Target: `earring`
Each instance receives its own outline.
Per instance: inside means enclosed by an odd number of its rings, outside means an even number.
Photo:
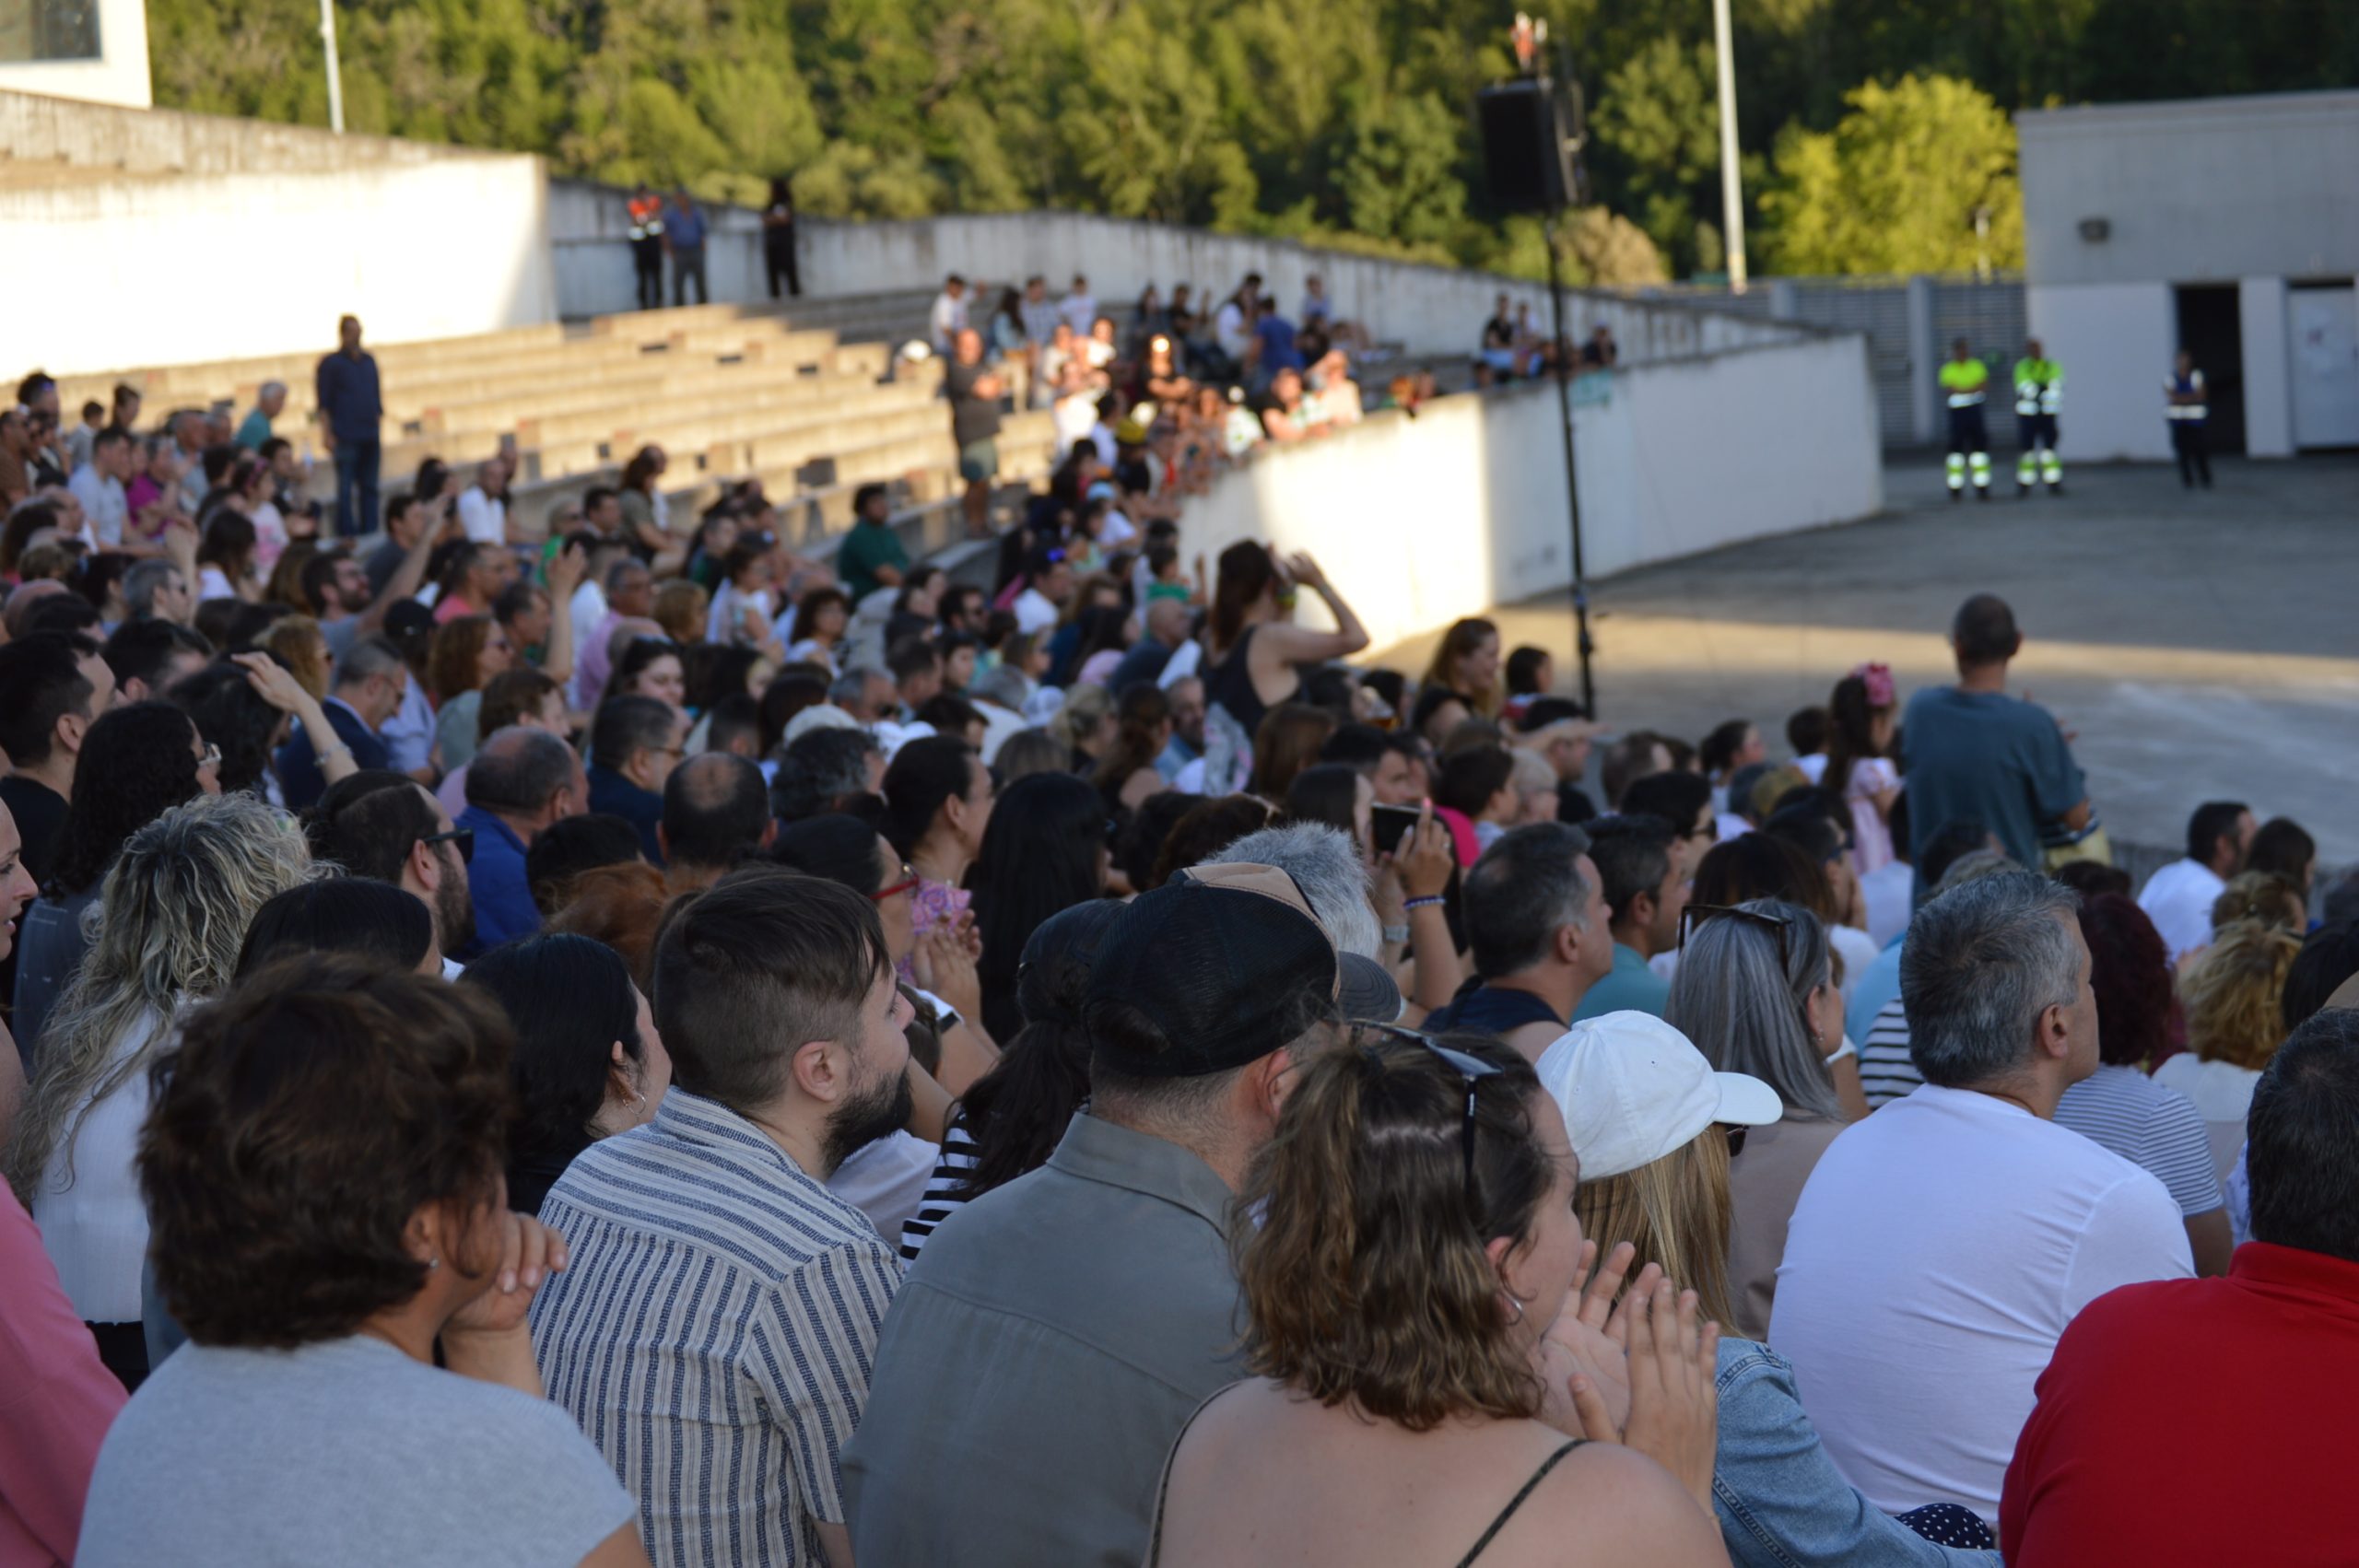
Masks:
[[[1524,1311],[1522,1302],[1502,1285],[1499,1294],[1513,1307],[1513,1316],[1508,1323],[1510,1327],[1518,1325],[1522,1321]]]
[[[440,1261],[439,1255],[429,1258],[428,1267],[430,1272],[439,1268]]]

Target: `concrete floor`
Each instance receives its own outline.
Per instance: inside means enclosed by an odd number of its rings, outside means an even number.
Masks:
[[[1863,660],[1890,663],[1903,692],[1954,675],[1944,634],[1954,607],[1972,591],[1996,591],[2012,603],[2027,639],[2014,681],[2071,726],[2095,802],[2117,841],[2175,847],[2192,806],[2208,798],[2242,798],[2262,815],[2289,814],[2312,831],[2329,865],[2359,860],[2359,457],[2215,462],[2216,489],[2186,493],[2172,468],[2137,464],[2070,471],[2066,495],[2015,500],[2009,469],[1987,504],[1946,500],[1938,455],[1886,470],[1887,513],[1868,521],[1755,543],[1591,584],[1599,712],[1610,727],[1651,727],[1695,739],[1727,717],[1752,717],[1779,756],[1785,715],[1825,696],[1836,680]],[[1496,611],[1507,644],[1536,642],[1555,653],[1560,689],[1578,694],[1568,595],[1558,593]],[[1421,672],[1434,637],[1386,649],[1382,662]]]

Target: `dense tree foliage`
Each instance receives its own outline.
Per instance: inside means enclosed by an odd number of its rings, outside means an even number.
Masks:
[[[346,115],[350,128],[546,153],[558,170],[616,181],[684,181],[707,195],[752,199],[771,173],[791,172],[812,212],[873,217],[1062,205],[1530,271],[1545,262],[1537,224],[1504,221],[1486,203],[1471,108],[1475,90],[1507,73],[1509,0],[336,0]],[[2343,86],[2359,79],[2359,6],[2343,0],[1732,0],[1749,230],[1763,263],[1819,272],[1955,267],[2021,259],[2011,110],[2028,105]],[[1613,282],[1714,270],[1721,264],[1715,63],[1708,0],[1527,0],[1589,91],[1593,210],[1565,227],[1575,275]],[[315,0],[148,0],[157,101],[170,106],[317,123],[327,118]]]

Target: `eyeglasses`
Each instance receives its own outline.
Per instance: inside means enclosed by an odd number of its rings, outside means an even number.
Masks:
[[[1700,838],[1708,842],[1717,842],[1719,838],[1719,831],[1717,820],[1708,820],[1700,825],[1692,829],[1683,837],[1686,838]]]
[[[895,896],[913,892],[920,884],[921,880],[905,861],[900,867],[901,879],[869,895],[871,901],[879,904]]]
[[[1745,1144],[1748,1128],[1742,1125],[1724,1125],[1721,1129],[1726,1136],[1729,1156],[1732,1159],[1741,1153]]]
[[[1789,937],[1791,921],[1786,917],[1738,906],[1691,903],[1683,909],[1679,945],[1683,952],[1695,929],[1713,919],[1725,916],[1750,922],[1771,930],[1777,939],[1781,970],[1790,972]]]
[[[198,761],[199,772],[208,768],[217,769],[221,763],[223,755],[219,746],[216,744],[208,744]]]
[[[472,827],[455,827],[451,830],[424,837],[418,841],[422,844],[430,847],[446,842],[452,843],[463,865],[471,864],[475,834]]]
[[[1368,1025],[1381,1034],[1417,1044],[1460,1074],[1467,1089],[1461,1129],[1464,1190],[1471,1206],[1475,1197],[1473,1165],[1475,1146],[1477,1086],[1482,1080],[1502,1074],[1504,1068],[1442,1045],[1425,1034],[1392,1024]]]

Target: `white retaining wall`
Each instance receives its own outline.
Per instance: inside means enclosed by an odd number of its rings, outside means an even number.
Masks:
[[[1044,212],[947,216],[910,221],[840,223],[805,217],[798,227],[802,283],[811,298],[937,287],[950,272],[991,284],[991,304],[1003,286],[1038,273],[1062,296],[1074,272],[1085,273],[1102,306],[1129,305],[1152,282],[1168,297],[1175,283],[1191,283],[1198,302],[1226,298],[1248,272],[1256,272],[1289,313],[1299,305],[1306,275],[1319,273],[1340,313],[1418,353],[1473,347],[1500,292],[1530,307],[1538,331],[1550,327],[1545,286],[1492,274],[1367,257],[1280,241],[1075,213]],[[558,180],[551,183],[551,222],[560,309],[569,318],[634,309],[634,281],[626,236],[625,191]],[[1567,332],[1579,338],[1600,322],[1613,327],[1625,360],[1656,359],[1796,339],[1810,328],[1593,291],[1574,291],[1568,301]],[[716,300],[742,302],[766,298],[757,216],[747,209],[708,206],[707,276]]]
[[[1388,412],[1332,438],[1265,453],[1218,479],[1209,496],[1191,502],[1182,526],[1185,550],[1213,555],[1238,539],[1261,538],[1316,556],[1381,647],[1461,617],[1567,586],[1571,579],[1567,512],[1555,390],[1534,385],[1487,395],[1442,398],[1412,418]],[[1863,336],[1844,334],[1741,350],[1700,359],[1625,368],[1577,382],[1576,432],[1586,570],[1591,578],[1764,536],[1870,516],[1883,507],[1880,439]]]

